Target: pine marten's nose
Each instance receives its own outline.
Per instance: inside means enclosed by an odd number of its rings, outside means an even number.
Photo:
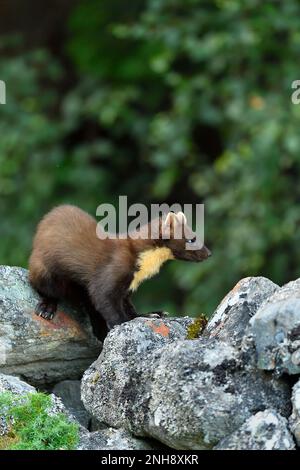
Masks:
[[[211,256],[212,254],[210,250],[204,245],[203,244],[201,251],[201,259],[204,260]]]

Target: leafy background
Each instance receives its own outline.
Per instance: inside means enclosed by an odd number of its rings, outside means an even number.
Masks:
[[[299,1],[219,0],[136,0],[129,2],[118,0],[66,0],[47,2],[11,0],[0,2],[0,78],[7,82],[7,104],[0,107],[0,202],[1,232],[0,263],[26,267],[35,226],[41,216],[53,206],[63,202],[76,204],[93,214],[101,202],[116,202],[118,195],[127,195],[130,203],[205,203],[205,241],[213,252],[213,257],[200,266],[176,261],[166,265],[159,276],[143,285],[134,298],[140,311],[166,309],[173,314],[211,314],[224,295],[243,276],[264,275],[281,284],[299,276],[300,258],[299,241],[300,107],[291,103],[291,83],[299,77],[300,30],[299,26],[300,6]]]

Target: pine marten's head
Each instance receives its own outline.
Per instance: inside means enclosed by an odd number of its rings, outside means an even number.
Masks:
[[[170,212],[165,217],[161,218],[160,229],[160,238],[163,245],[170,249],[175,259],[198,262],[202,261],[208,258],[211,254],[210,250],[202,243],[197,238],[196,234],[187,223],[186,216],[181,212],[176,213]]]
[[[175,213],[171,212],[166,216],[155,219],[149,224],[142,227],[140,231],[134,233],[132,238],[136,244],[139,238],[143,238],[139,243],[139,252],[132,281],[129,288],[132,292],[137,289],[140,283],[158,273],[161,266],[168,260],[175,259],[198,262],[202,261],[208,258],[211,254],[207,247],[197,241],[196,234],[188,225],[185,215],[181,212]],[[151,244],[149,244],[149,237],[151,233]]]

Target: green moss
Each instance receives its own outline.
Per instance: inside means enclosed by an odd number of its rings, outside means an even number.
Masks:
[[[8,427],[8,433],[0,438],[0,448],[8,450],[70,450],[75,448],[79,437],[79,429],[77,424],[69,422],[65,415],[61,413],[53,414],[48,414],[51,407],[51,397],[42,393],[29,393],[23,396],[17,396],[10,392],[0,393],[0,415],[6,419],[6,423]]]
[[[207,317],[203,314],[200,315],[200,316],[195,319],[193,323],[188,326],[186,339],[193,340],[191,339],[196,339],[200,336],[204,329],[207,323]]]
[[[95,384],[97,383],[100,377],[100,375],[98,371],[96,372],[95,373],[92,378],[92,383]]]

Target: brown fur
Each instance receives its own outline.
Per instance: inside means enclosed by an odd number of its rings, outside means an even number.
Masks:
[[[135,310],[129,299],[130,292],[136,289],[141,282],[159,271],[160,266],[168,259],[177,258],[198,261],[207,258],[209,252],[205,247],[198,251],[198,259],[191,259],[191,254],[183,253],[184,240],[161,240],[162,224],[158,222],[158,234],[156,239],[137,240],[129,239],[99,239],[96,235],[96,220],[76,206],[65,205],[54,208],[42,219],[38,226],[33,244],[33,248],[29,263],[29,278],[32,285],[44,299],[37,309],[37,313],[48,319],[53,318],[58,300],[72,295],[82,289],[91,302],[93,307],[104,319],[109,330],[115,325],[136,317]]]

